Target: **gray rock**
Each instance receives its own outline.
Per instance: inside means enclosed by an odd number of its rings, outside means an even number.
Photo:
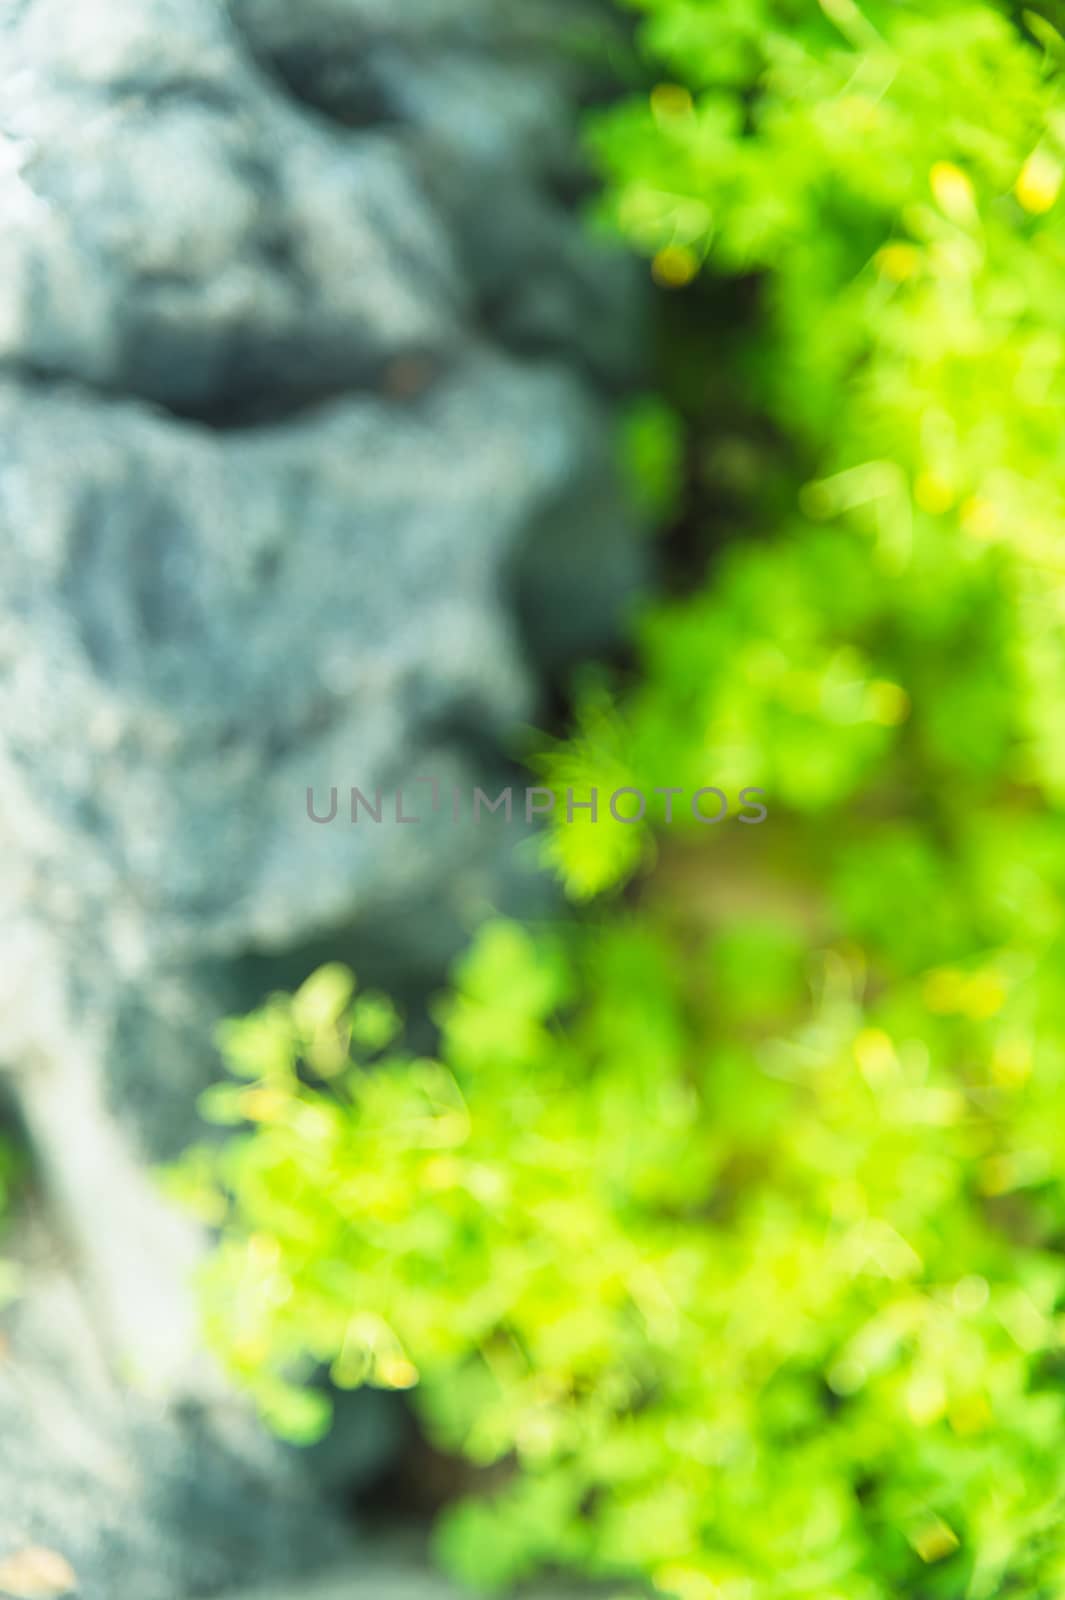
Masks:
[[[562,43],[576,15],[554,0],[522,7],[497,0],[78,0],[19,0],[0,17],[0,910],[0,1049],[54,1219],[108,1366],[136,1379],[136,1403],[120,1387],[88,1428],[78,1470],[42,1438],[39,1471],[8,1492],[36,1416],[0,1397],[0,1507],[42,1544],[60,1510],[42,1487],[52,1474],[64,1501],[96,1508],[106,1446],[142,1474],[128,1528],[84,1545],[84,1591],[178,1599],[268,1572],[272,1558],[206,1539],[204,1566],[109,1588],[111,1570],[166,1569],[181,1528],[210,1522],[196,1483],[230,1482],[232,1399],[201,1353],[187,1279],[204,1241],[160,1199],[149,1169],[196,1133],[195,1095],[219,1070],[210,1041],[215,1021],[336,951],[418,998],[484,911],[543,906],[520,828],[427,814],[417,826],[311,822],[307,788],[415,793],[427,775],[467,793],[507,782],[515,731],[536,715],[545,677],[610,639],[642,575],[641,541],[613,480],[609,396],[631,374],[638,324],[629,271],[593,249],[573,219],[573,110],[581,74]],[[264,1448],[257,1472],[285,1499],[291,1468]],[[27,1384],[52,1383],[22,1337],[16,1360]],[[196,1450],[187,1445],[186,1406],[201,1418]]]
[[[373,397],[333,401],[310,418],[222,436],[119,401],[86,403],[70,386],[0,385],[0,551],[4,597],[0,714],[5,732],[0,800],[23,844],[35,919],[56,927],[85,916],[133,971],[158,954],[293,943],[389,889],[437,877],[459,849],[447,817],[419,829],[316,827],[307,820],[306,787],[348,783],[392,789],[425,770],[442,778],[460,725],[487,747],[534,709],[535,689],[504,589],[523,537],[579,485],[596,446],[596,416],[576,383],[553,370],[527,371],[481,357],[443,373],[415,406],[397,409]]]
[[[5,319],[0,334],[0,359],[157,402],[175,411],[228,424],[260,415],[277,416],[324,394],[374,383],[386,362],[412,350],[442,351],[459,340],[463,295],[453,250],[442,222],[424,204],[410,163],[387,141],[338,135],[277,93],[251,65],[219,6],[207,0],[172,5],[128,0],[76,8],[39,0],[0,34],[0,68],[5,80],[5,207],[19,224],[4,240]]]
[[[640,308],[631,270],[574,225],[568,200],[585,192],[588,180],[573,140],[573,105],[588,85],[588,60],[607,60],[611,14],[595,0],[460,0],[313,0],[295,7],[284,0],[230,0],[233,14],[255,50],[297,97],[337,124],[386,129],[407,153],[448,224],[466,292],[479,323],[513,348],[532,353],[555,353],[611,380],[633,376]]]
[[[283,1586],[226,1596],[226,1600],[468,1600],[468,1594],[434,1570],[415,1538],[398,1536],[373,1545],[364,1554],[357,1569],[341,1569],[309,1588],[295,1589]],[[592,1588],[561,1579],[522,1590],[520,1600],[605,1600],[637,1600],[638,1590],[633,1586],[614,1584]]]
[[[267,1574],[280,1582],[318,1564],[353,1560],[356,1552],[331,1509],[314,1497],[300,1463],[289,1453],[264,1439],[232,1401],[217,1400],[208,1416],[200,1406],[164,1412],[134,1386],[117,1384],[85,1297],[65,1263],[36,1226],[23,1231],[19,1244],[31,1273],[31,1288],[5,1320],[5,1343],[0,1368],[0,1592],[5,1570],[34,1550],[46,1550],[75,1574],[77,1600],[175,1600],[210,1595],[247,1575]]]

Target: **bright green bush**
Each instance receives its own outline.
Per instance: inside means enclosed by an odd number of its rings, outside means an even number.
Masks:
[[[549,849],[578,900],[635,879],[627,899],[554,939],[495,923],[478,940],[441,1011],[440,1060],[413,1060],[395,1046],[392,1013],[333,969],[228,1030],[225,1052],[243,1082],[216,1090],[207,1110],[255,1128],[187,1161],[181,1183],[223,1234],[204,1287],[213,1337],[281,1431],[306,1436],[325,1424],[324,1399],[302,1381],[323,1363],[337,1382],[409,1387],[435,1440],[495,1471],[490,1492],[449,1514],[440,1539],[454,1567],[488,1584],[549,1564],[640,1576],[683,1600],[1053,1599],[1065,1592],[1065,738],[1065,429],[1065,263],[1063,42],[1046,19],[978,4],[644,0],[641,38],[654,86],[596,123],[592,139],[609,181],[604,212],[704,322],[721,316],[720,359],[679,373],[675,401],[690,427],[683,457],[660,406],[630,420],[635,471],[656,505],[678,505],[681,459],[708,526],[719,518],[723,413],[741,419],[738,536],[709,562],[705,585],[646,616],[636,680],[587,690],[574,737],[539,763],[557,787],[762,786],[772,812],[765,828],[560,824]]]
[[[1065,249],[1065,210],[1056,204],[1065,158],[1065,92],[1048,59],[989,6],[898,6],[713,4],[648,2],[647,39],[666,67],[687,76],[600,120],[594,142],[611,176],[608,216],[675,281],[699,269],[755,279],[760,309],[736,357],[702,376],[772,422],[796,463],[791,514],[729,550],[703,592],[649,617],[643,635],[644,678],[617,719],[592,702],[585,738],[562,753],[566,781],[596,782],[606,757],[634,783],[765,785],[778,805],[810,818],[856,816],[855,797],[881,786],[911,812],[915,790],[960,823],[1004,795],[1061,797],[1065,783],[1065,657],[1059,532],[1065,483],[1065,303],[1058,291]],[[632,868],[632,832],[605,826],[560,828],[555,849],[577,892],[595,893]]]
[[[959,1595],[1056,1594],[1065,1578],[1062,1370],[1063,1079],[1065,1056],[1057,961],[940,970],[869,1005],[870,978],[857,952],[830,951],[810,969],[799,929],[749,920],[674,947],[649,922],[622,920],[567,947],[502,923],[484,931],[442,1012],[442,1059],[416,1060],[393,1049],[389,1011],[372,996],[347,1006],[349,984],[336,968],[228,1030],[224,1048],[239,1082],[214,1090],[206,1110],[219,1121],[252,1121],[256,1130],[188,1159],[181,1185],[224,1234],[204,1282],[212,1339],[282,1433],[312,1438],[327,1421],[327,1401],[299,1383],[324,1362],[338,1385],[412,1386],[432,1438],[478,1464],[510,1463],[502,1488],[450,1515],[440,1538],[452,1566],[479,1583],[504,1582],[543,1562],[648,1573],[666,1594],[835,1596]]]

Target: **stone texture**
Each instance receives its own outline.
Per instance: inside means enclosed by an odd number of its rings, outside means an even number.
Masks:
[[[215,1020],[338,951],[417,998],[483,911],[538,904],[516,828],[455,826],[442,814],[413,827],[317,826],[306,818],[306,788],[406,789],[427,774],[466,790],[505,783],[514,731],[536,715],[545,679],[610,640],[642,573],[641,543],[613,479],[609,405],[632,371],[638,321],[629,271],[591,247],[571,213],[581,182],[572,133],[579,72],[566,41],[597,19],[553,0],[124,0],[8,0],[0,24],[0,1051],[71,1274],[69,1321],[91,1323],[105,1383],[25,1332],[52,1302],[48,1280],[27,1297],[0,1392],[0,1543],[53,1542],[61,1505],[79,1507],[71,1552],[87,1595],[202,1596],[283,1565],[274,1545],[236,1536],[277,1500],[270,1538],[327,1552],[329,1537],[298,1538],[299,1469],[245,1429],[253,1466],[233,1469],[233,1403],[201,1354],[186,1280],[203,1242],[159,1197],[148,1164],[174,1154],[195,1132],[195,1095],[218,1071],[210,1040]],[[42,1418],[81,1408],[81,1386],[92,1393],[75,1449]],[[129,1515],[102,1509],[126,1493]]]
[[[199,1404],[165,1412],[134,1386],[117,1383],[86,1298],[64,1259],[34,1226],[19,1241],[30,1283],[8,1318],[0,1367],[0,1593],[6,1593],[2,1573],[31,1550],[47,1550],[74,1571],[78,1600],[169,1600],[214,1594],[246,1574],[268,1574],[278,1582],[320,1563],[356,1558],[332,1509],[315,1497],[303,1464],[262,1437],[239,1407],[219,1394],[209,1409]]]
[[[465,1600],[462,1591],[432,1569],[430,1562],[419,1552],[416,1540],[399,1538],[370,1548],[356,1569],[342,1569],[309,1588],[275,1587],[226,1596],[226,1600]],[[597,1600],[636,1600],[636,1589],[613,1584],[604,1588],[579,1588],[564,1579],[523,1590],[519,1600]]]

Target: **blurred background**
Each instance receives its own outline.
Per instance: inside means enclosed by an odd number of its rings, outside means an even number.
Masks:
[[[1053,1600],[1065,1584],[1065,1160],[1063,499],[1065,46],[1055,1],[1023,11],[990,2],[601,0],[9,0],[0,7],[0,1297],[0,1596],[213,1600],[322,1593],[323,1600],[450,1600],[485,1592],[716,1600]]]

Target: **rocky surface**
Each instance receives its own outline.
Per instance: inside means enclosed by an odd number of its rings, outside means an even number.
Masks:
[[[213,1022],[336,949],[416,990],[487,906],[530,904],[517,829],[458,827],[443,813],[415,827],[315,826],[305,815],[308,786],[395,790],[427,775],[464,789],[501,783],[515,728],[535,714],[545,677],[610,637],[640,575],[639,542],[612,475],[609,404],[631,370],[636,322],[627,270],[599,256],[574,223],[573,121],[583,10],[543,0],[78,0],[10,0],[0,16],[0,593],[0,1053],[102,1368],[128,1379],[87,1421],[74,1454],[14,1396],[40,1393],[43,1410],[77,1410],[82,1379],[22,1331],[0,1395],[0,1547],[54,1542],[60,1502],[84,1593],[180,1600],[282,1568],[276,1544],[290,1540],[294,1566],[329,1543],[279,1511],[260,1556],[236,1538],[298,1471],[265,1446],[255,1470],[231,1472],[230,1402],[200,1358],[185,1279],[201,1242],[158,1198],[148,1164],[176,1152],[195,1129],[195,1094],[214,1074]],[[53,1300],[36,1273],[21,1314],[25,1330]],[[132,1495],[123,1533],[99,1509],[110,1491]],[[105,1460],[124,1461],[138,1486],[111,1484]],[[34,1451],[40,1470],[8,1486]]]
[[[463,1600],[462,1591],[435,1572],[414,1541],[400,1539],[388,1541],[367,1551],[357,1567],[341,1569],[307,1589],[275,1587],[225,1596],[225,1600]],[[523,1590],[520,1600],[636,1600],[636,1590],[615,1585],[593,1590],[576,1587],[563,1579]]]
[[[18,1242],[28,1275],[27,1289],[7,1319],[0,1371],[0,1595],[44,1600],[69,1590],[83,1600],[168,1600],[212,1594],[249,1573],[284,1581],[322,1562],[358,1561],[358,1551],[298,1460],[264,1439],[238,1405],[220,1393],[211,1402],[164,1409],[116,1377],[87,1300],[69,1262],[36,1228],[23,1230]],[[350,1458],[353,1482],[375,1465],[366,1448]]]

